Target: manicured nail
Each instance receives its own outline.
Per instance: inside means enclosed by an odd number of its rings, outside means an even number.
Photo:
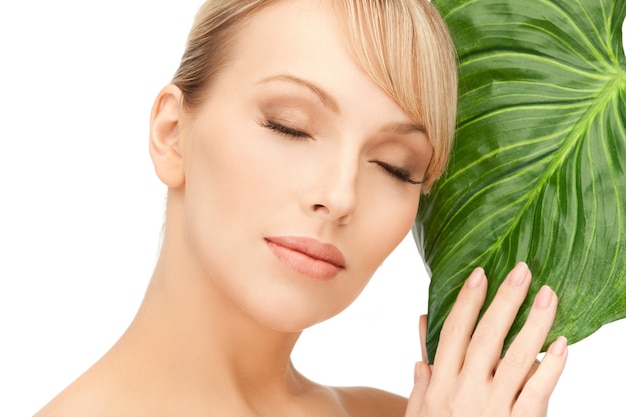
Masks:
[[[417,381],[421,376],[422,372],[421,368],[421,364],[422,363],[418,362],[415,364],[414,371],[414,382],[418,382]]]
[[[549,307],[552,301],[553,295],[552,289],[549,286],[545,285],[541,287],[541,288],[535,299],[534,304],[536,308],[541,309],[545,309]]]
[[[519,286],[523,284],[529,274],[529,268],[525,262],[519,262],[513,269],[508,276],[508,280],[511,285]]]
[[[479,267],[478,267],[473,270],[473,271],[468,278],[466,282],[466,286],[469,288],[476,288],[480,286],[483,280],[485,274],[483,269]]]
[[[548,350],[550,354],[557,356],[562,356],[565,352],[567,348],[567,340],[568,339],[563,336],[559,336],[551,345]]]

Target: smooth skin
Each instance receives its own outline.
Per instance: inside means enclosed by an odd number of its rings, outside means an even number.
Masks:
[[[434,369],[419,364],[415,389],[409,401],[397,395],[370,388],[337,388],[318,385],[298,373],[289,358],[302,329],[338,314],[356,298],[380,264],[407,234],[413,223],[422,188],[398,176],[398,169],[415,181],[422,179],[433,151],[427,136],[388,95],[375,84],[350,55],[329,0],[282,1],[259,12],[240,31],[231,61],[213,83],[202,106],[192,113],[185,110],[179,88],[168,84],[156,98],[151,118],[150,151],[157,175],[168,188],[167,213],[162,250],[144,301],[129,329],[103,358],[43,409],[37,416],[91,417],[230,416],[354,416],[365,417],[416,416],[506,416],[505,410],[540,404],[525,417],[541,416],[564,361],[547,357],[527,384],[523,384],[553,317],[557,299],[552,294],[548,308],[532,314],[518,342],[516,361],[498,366],[498,381],[489,381],[502,343],[496,336],[469,339],[487,286],[485,278],[463,290],[447,325]],[[271,252],[266,237],[299,235],[336,246],[345,258],[345,266],[333,279],[319,280],[288,267]],[[529,274],[521,286],[505,285],[475,335],[504,334],[528,289]],[[520,399],[511,398],[521,389]]]
[[[459,293],[457,300],[443,327],[434,366],[430,367],[423,362],[417,364],[415,370],[415,385],[409,400],[406,416],[453,416],[500,417],[547,416],[548,401],[564,368],[567,356],[567,342],[562,336],[552,343],[542,361],[538,364],[536,359],[553,322],[557,306],[557,295],[547,286],[542,287],[536,297],[526,322],[504,357],[500,360],[504,340],[527,293],[531,280],[531,274],[526,264],[522,262],[513,269],[500,287],[496,296],[476,327],[476,320],[486,297],[487,281],[484,271],[480,268],[474,270]],[[425,320],[420,325],[424,334]]]

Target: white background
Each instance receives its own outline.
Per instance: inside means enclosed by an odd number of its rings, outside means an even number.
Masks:
[[[95,361],[116,341],[134,316],[157,257],[166,191],[154,175],[147,151],[149,110],[159,89],[168,82],[176,68],[187,33],[200,0],[150,1],[110,0],[106,2],[28,0],[0,3],[0,294],[0,417],[30,416]],[[413,241],[409,236],[378,272],[360,299],[340,316],[305,332],[293,356],[298,368],[313,379],[326,384],[371,385],[407,396],[411,387],[413,362],[419,358],[417,316],[426,311],[428,278],[424,275]],[[568,367],[552,400],[551,416],[624,416],[626,321],[606,326],[586,340],[571,347]]]

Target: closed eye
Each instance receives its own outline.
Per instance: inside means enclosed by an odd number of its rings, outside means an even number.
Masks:
[[[260,120],[259,123],[261,126],[281,135],[286,136],[293,139],[308,139],[312,138],[311,135],[305,132],[285,125],[271,120]]]
[[[398,180],[409,184],[416,185],[423,184],[425,180],[413,180],[410,176],[409,172],[404,169],[390,165],[390,164],[380,161],[372,161],[379,165],[382,168],[390,175],[394,178]]]

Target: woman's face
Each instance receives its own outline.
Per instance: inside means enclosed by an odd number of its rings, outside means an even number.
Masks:
[[[432,151],[426,135],[387,94],[377,87],[350,55],[330,2],[309,1],[283,2],[260,11],[241,28],[230,63],[212,83],[207,99],[198,112],[188,115],[181,130],[185,178],[184,191],[185,233],[194,258],[199,262],[211,283],[255,319],[276,330],[297,331],[328,318],[343,310],[357,297],[379,265],[409,231],[417,209],[422,186],[410,182],[423,179]]]

